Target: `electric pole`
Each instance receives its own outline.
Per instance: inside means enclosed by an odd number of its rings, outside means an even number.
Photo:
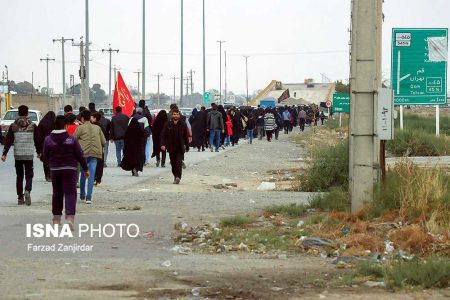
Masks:
[[[176,80],[179,79],[179,77],[178,79],[175,75],[172,77],[170,78],[173,79],[173,103],[176,103]]]
[[[185,83],[186,93],[186,97],[188,97],[189,93],[189,78],[186,78],[184,79]]]
[[[205,94],[206,90],[206,60],[205,43],[205,38],[206,40],[205,31],[205,0],[203,0],[203,95]]]
[[[49,56],[47,53],[47,58],[41,58],[40,61],[43,62],[41,61],[46,61],[46,72],[47,76],[46,77],[47,80],[46,85],[47,83],[46,90],[47,97],[49,94],[49,70],[48,65],[49,61],[55,61],[55,59],[49,58]]]
[[[352,0],[352,9],[351,62],[350,86],[351,88],[350,138],[349,158],[350,184],[349,188],[351,199],[351,213],[358,213],[364,206],[364,201],[373,201],[373,187],[378,178],[379,162],[378,141],[375,130],[376,124],[377,91],[381,84],[381,47],[382,13],[382,0]]]
[[[109,49],[102,49],[102,53],[106,51],[107,52],[109,52],[109,94],[109,100],[111,100],[111,96],[112,86],[111,76],[112,58],[112,52],[114,52],[118,53],[120,51],[117,49],[113,49],[111,48],[111,44],[109,44]]]
[[[159,73],[153,76],[157,77],[157,83],[158,81],[157,90],[157,96],[158,104],[158,108],[160,108],[160,77],[164,76],[162,75],[164,74]]]
[[[183,31],[184,15],[183,0],[179,0],[181,1],[181,46],[180,69],[180,107],[183,106],[183,87],[184,79],[183,61],[184,55],[183,51],[184,51],[183,43],[184,33]]]
[[[142,94],[142,99],[145,99],[145,74],[146,70],[145,57],[145,48],[146,50],[145,43],[145,1],[147,0],[142,0],[143,10],[142,27],[143,25],[142,32],[142,91],[141,96]]]
[[[85,33],[86,37],[85,54],[85,64],[84,62],[85,67],[84,74],[83,73],[85,84],[85,94],[86,92],[88,97],[84,98],[86,102],[81,102],[85,105],[89,102],[90,91],[89,82],[89,48],[90,44],[89,35],[89,0],[85,0]],[[83,101],[83,91],[82,93],[82,101]],[[81,72],[80,74],[80,79],[81,77]],[[82,86],[83,84],[83,79],[82,81]]]
[[[191,96],[193,93],[193,74],[195,74],[195,71],[191,69],[188,73],[189,74],[190,84],[191,92]]]
[[[67,41],[72,41],[73,43],[73,39],[66,39],[63,37],[60,39],[53,39],[53,43],[57,42],[61,42],[62,48],[62,66],[63,88],[63,99],[64,105],[66,102],[66,95],[65,76],[65,60],[64,43]]]
[[[219,43],[219,60],[220,64],[219,71],[219,104],[222,104],[222,68],[222,44],[226,42],[221,40],[220,40],[216,42]]]
[[[248,105],[249,98],[248,85],[248,58],[251,56],[244,56],[245,60],[246,68],[246,97],[247,107]]]
[[[224,97],[225,101],[224,102],[228,101],[227,100],[227,58],[226,51],[224,51],[224,70],[225,84]]]
[[[133,73],[138,75],[138,100],[142,99],[140,97],[140,75],[142,72],[138,70],[137,72],[133,72]]]
[[[85,45],[83,41],[83,37],[80,37],[80,43],[76,44],[72,42],[72,46],[76,46],[80,47],[80,63],[79,76],[81,81],[80,92],[81,96],[81,100],[80,103],[77,103],[77,106],[85,106],[88,104],[89,100],[89,87],[86,82],[87,82],[87,74],[85,64],[86,60],[84,54],[85,56],[85,48],[84,50]]]

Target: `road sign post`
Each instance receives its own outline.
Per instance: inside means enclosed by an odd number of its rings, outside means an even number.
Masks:
[[[205,92],[203,98],[203,102],[206,104],[210,104],[211,102],[211,94],[209,92]]]
[[[333,94],[333,112],[344,113],[350,113],[350,96],[349,94],[339,93],[335,93],[337,94]]]
[[[392,46],[391,85],[394,92],[394,105],[438,105],[447,103],[447,73],[448,43],[447,39],[448,33],[448,29],[422,29],[398,28],[392,30]]]

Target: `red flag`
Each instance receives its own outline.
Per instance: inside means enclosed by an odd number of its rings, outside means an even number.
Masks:
[[[120,72],[118,72],[115,89],[114,88],[113,107],[114,111],[114,115],[116,115],[115,108],[115,107],[119,106],[122,107],[122,113],[130,117],[132,114],[135,107],[135,104],[130,92],[129,91],[122,77]]]

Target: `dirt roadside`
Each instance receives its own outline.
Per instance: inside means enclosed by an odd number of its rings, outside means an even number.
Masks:
[[[372,289],[357,286],[345,287],[338,281],[343,271],[338,269],[327,259],[305,255],[289,255],[284,259],[269,255],[258,255],[237,252],[233,254],[202,255],[198,254],[181,255],[170,254],[170,266],[163,266],[161,257],[155,257],[150,253],[146,259],[120,259],[114,258],[92,259],[22,259],[0,258],[0,299],[151,299],[158,298],[169,299],[181,297],[185,299],[315,299],[319,298],[342,299],[439,299],[448,296],[439,291],[393,293],[382,289]],[[99,189],[93,206],[82,205],[77,206],[81,215],[112,214],[131,214],[127,207],[139,207],[133,213],[141,215],[156,215],[165,216],[174,224],[181,221],[191,224],[202,222],[217,222],[224,216],[257,212],[271,204],[306,203],[309,194],[280,191],[257,191],[261,181],[274,181],[273,174],[283,170],[283,176],[289,178],[299,166],[298,159],[304,155],[302,148],[292,143],[288,136],[281,134],[280,140],[271,142],[257,140],[251,145],[244,143],[208,160],[187,167],[180,185],[173,185],[170,170],[156,177],[141,179],[133,185],[125,187],[109,184],[106,179]],[[48,214],[50,201],[41,201],[33,204],[26,214]],[[7,211],[14,216],[25,212],[15,207],[7,207]],[[192,153],[186,155],[201,155],[201,153]]]

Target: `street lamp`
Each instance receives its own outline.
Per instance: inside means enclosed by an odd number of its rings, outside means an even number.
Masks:
[[[246,65],[246,97],[247,107],[248,105],[249,100],[248,85],[248,58],[251,56],[244,56]]]
[[[221,99],[222,88],[221,83],[222,85],[222,62],[222,43],[225,43],[225,41],[219,40],[216,42],[219,43],[219,58],[220,64],[219,73],[219,82],[220,80],[219,87],[219,103],[222,104],[222,97]]]

